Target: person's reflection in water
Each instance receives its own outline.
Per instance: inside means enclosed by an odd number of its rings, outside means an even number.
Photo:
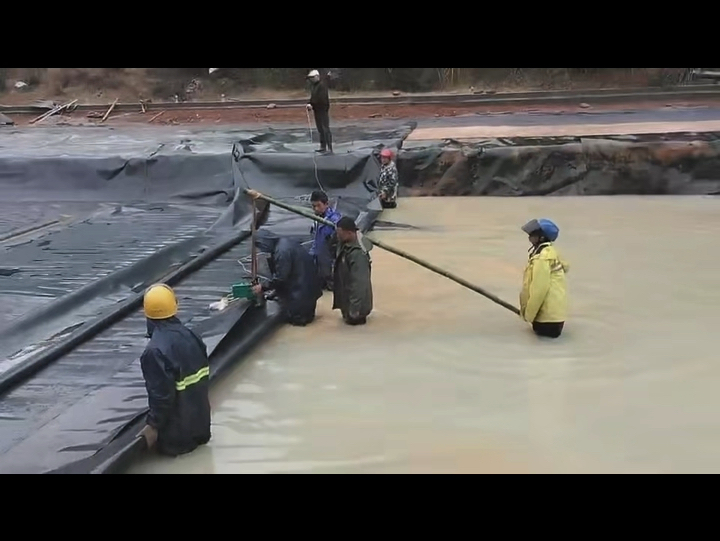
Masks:
[[[521,229],[528,235],[531,244],[530,257],[524,276],[523,290],[520,297],[521,313],[523,320],[532,325],[535,333],[542,338],[558,339],[563,333],[568,314],[567,287],[566,275],[569,271],[569,265],[562,261],[553,243],[559,238],[560,230],[552,221],[543,219],[530,221]]]
[[[257,235],[256,246],[263,253],[268,254],[268,263],[272,276],[269,282],[255,287],[253,292],[259,297],[273,291],[284,312],[287,322],[294,326],[304,327],[312,323],[315,319],[318,300],[322,297],[322,288],[316,270],[313,258],[302,246],[299,242],[286,238],[281,238],[267,230],[260,230]]]

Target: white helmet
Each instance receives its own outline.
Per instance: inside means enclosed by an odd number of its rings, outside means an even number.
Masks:
[[[308,78],[319,78],[320,76],[320,75],[319,71],[315,70],[313,70],[308,74]]]

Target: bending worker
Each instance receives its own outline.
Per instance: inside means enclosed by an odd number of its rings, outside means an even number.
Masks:
[[[531,246],[529,263],[524,276],[524,286],[520,297],[521,317],[528,323],[532,324],[535,333],[541,337],[556,339],[562,335],[568,312],[567,289],[566,275],[569,271],[569,267],[560,257],[553,243],[559,238],[560,231],[557,225],[548,220],[533,220],[521,229],[529,236]]]
[[[309,73],[308,78],[312,86],[310,102],[307,106],[308,110],[313,110],[316,124],[319,135],[321,148],[315,152],[323,153],[328,152],[333,153],[333,141],[330,126],[330,103],[328,83],[321,79],[319,71],[314,70]]]
[[[156,449],[160,454],[174,457],[190,453],[211,441],[211,408],[209,398],[209,384],[210,370],[206,346],[203,341],[177,319],[178,305],[175,294],[171,288],[163,284],[150,287],[144,298],[144,307],[150,341],[141,358],[141,365],[149,400],[149,413],[146,427],[143,434],[150,449]]]
[[[368,316],[372,313],[374,306],[372,279],[372,263],[370,255],[373,245],[359,236],[357,224],[349,216],[340,220],[337,227],[337,237],[340,242],[335,267],[334,296],[334,303],[333,310],[340,310],[346,324],[352,326],[361,326],[366,324]]]
[[[310,253],[315,261],[317,268],[317,272],[321,282],[321,287],[329,291],[333,291],[333,265],[335,249],[334,243],[336,239],[334,228],[326,225],[316,224],[312,228],[313,242]],[[337,211],[330,206],[327,194],[321,191],[317,191],[312,194],[311,199],[314,213],[319,217],[324,219],[337,225],[342,217]]]
[[[294,326],[304,327],[312,323],[316,316],[317,301],[322,297],[322,290],[316,272],[315,265],[312,258],[299,242],[289,239],[281,238],[266,230],[260,230],[256,240],[256,246],[260,251],[269,255],[268,263],[273,277],[267,284],[255,286],[254,293],[259,297],[269,292],[274,292],[284,312],[286,321]]]
[[[378,184],[380,201],[383,209],[393,209],[397,208],[398,195],[399,189],[399,175],[397,167],[394,161],[394,154],[392,150],[388,149],[384,149],[381,153],[381,161],[382,165]]]

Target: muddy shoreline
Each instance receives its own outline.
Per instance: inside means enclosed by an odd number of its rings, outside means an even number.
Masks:
[[[720,97],[699,97],[691,100],[670,100],[666,103],[650,100],[631,100],[610,104],[601,103],[593,104],[550,105],[506,104],[500,106],[494,105],[462,104],[432,105],[384,105],[376,106],[354,105],[335,105],[331,113],[333,122],[452,118],[469,115],[509,115],[523,113],[574,114],[590,112],[672,110],[688,108],[707,108],[720,106]],[[176,110],[143,113],[138,104],[138,111],[133,113],[111,114],[105,122],[100,122],[103,115],[76,113],[59,115],[50,118],[35,126],[132,126],[145,125],[168,126],[223,126],[243,124],[307,124],[307,113],[303,107],[291,108],[279,108]],[[17,126],[26,126],[40,115],[34,114],[11,115]]]

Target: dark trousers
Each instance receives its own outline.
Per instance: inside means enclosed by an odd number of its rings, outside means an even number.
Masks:
[[[363,318],[355,319],[351,318],[348,316],[344,316],[344,320],[347,326],[363,326],[367,324],[367,318]]]
[[[561,337],[564,330],[564,323],[533,323],[533,329],[537,336],[545,338],[553,339],[557,339]]]
[[[333,262],[330,255],[324,252],[320,255],[316,255],[314,259],[317,270],[318,279],[322,290],[333,291],[334,273]]]
[[[333,150],[333,145],[332,134],[330,128],[330,115],[329,110],[314,110],[315,121],[318,132],[319,133],[321,149],[326,150]]]

